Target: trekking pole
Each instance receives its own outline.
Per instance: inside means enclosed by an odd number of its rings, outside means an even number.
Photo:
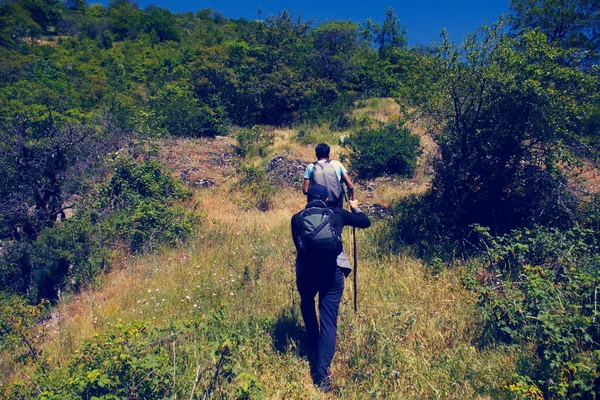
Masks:
[[[356,231],[356,227],[352,227],[353,239],[353,251],[354,273],[353,278],[354,290],[354,312],[357,313],[357,254]],[[354,191],[352,191],[351,200],[354,200]],[[352,212],[350,204],[349,206],[349,210]],[[348,203],[348,199],[346,196],[346,200]]]
[[[353,227],[353,249],[354,271],[354,308],[355,314],[357,311],[357,252],[356,231],[356,227]],[[352,200],[354,200],[354,191],[352,194]]]

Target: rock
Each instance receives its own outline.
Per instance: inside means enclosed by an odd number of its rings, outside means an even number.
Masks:
[[[360,207],[364,209],[366,214],[373,218],[380,219],[391,219],[393,216],[393,208],[387,207],[377,203],[373,204],[367,204]]]
[[[215,184],[215,180],[210,178],[202,178],[193,183],[193,185],[196,187],[206,188],[210,188],[214,186]]]
[[[283,156],[274,156],[269,162],[265,170],[278,186],[301,188],[303,181],[304,172],[307,164],[303,161],[298,159],[289,159]]]

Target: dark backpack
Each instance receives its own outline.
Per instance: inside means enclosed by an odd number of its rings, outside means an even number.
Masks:
[[[317,161],[313,163],[314,167],[313,176],[313,183],[320,184],[326,187],[329,192],[328,199],[328,203],[337,205],[341,204],[341,200],[343,197],[343,189],[334,167],[330,163],[330,159],[325,162],[321,163]]]
[[[326,207],[311,207],[305,209],[300,216],[300,226],[299,249],[307,258],[316,259],[323,259],[336,258],[343,250],[341,237],[338,236],[332,224],[332,219],[334,214],[332,210]]]

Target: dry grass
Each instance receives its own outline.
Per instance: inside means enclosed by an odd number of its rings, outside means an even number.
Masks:
[[[206,213],[205,222],[196,239],[184,247],[157,255],[122,258],[120,266],[107,275],[102,285],[69,300],[58,307],[59,321],[50,333],[45,350],[55,366],[64,364],[84,340],[119,323],[141,321],[158,325],[191,318],[199,313],[208,314],[216,304],[224,305],[232,318],[243,321],[255,316],[277,321],[283,315],[299,315],[293,263],[294,253],[289,231],[289,217],[304,206],[304,198],[293,191],[286,191],[273,209],[266,213],[256,211],[242,212],[224,196],[225,188],[198,192],[197,199]],[[481,388],[499,390],[503,377],[509,375],[514,363],[510,353],[499,351],[481,352],[471,344],[476,329],[472,295],[460,287],[458,271],[447,271],[434,277],[420,261],[401,255],[372,256],[377,252],[369,251],[362,256],[359,269],[360,309],[356,316],[352,310],[353,288],[349,279],[340,312],[340,340],[332,368],[341,396],[347,398],[363,398],[368,392],[373,397],[409,398],[487,398],[478,394]],[[285,349],[275,349],[270,338],[261,339],[259,352],[247,350],[242,361],[263,385],[266,398],[323,398],[311,384],[306,360],[300,356],[298,338],[291,337]],[[372,245],[366,231],[358,231],[359,250]],[[250,272],[251,282],[241,286],[245,270]],[[298,326],[302,325],[301,318],[296,317]]]
[[[401,114],[401,106],[392,98],[373,98],[356,102],[357,109],[353,110],[352,115],[357,118],[368,116],[378,121],[387,123],[400,118]]]

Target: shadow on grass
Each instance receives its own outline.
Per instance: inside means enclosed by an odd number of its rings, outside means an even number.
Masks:
[[[293,309],[284,309],[272,325],[271,330],[271,335],[275,350],[279,353],[287,353],[292,352],[301,357],[307,356],[307,340],[305,327],[300,322],[302,317]]]

